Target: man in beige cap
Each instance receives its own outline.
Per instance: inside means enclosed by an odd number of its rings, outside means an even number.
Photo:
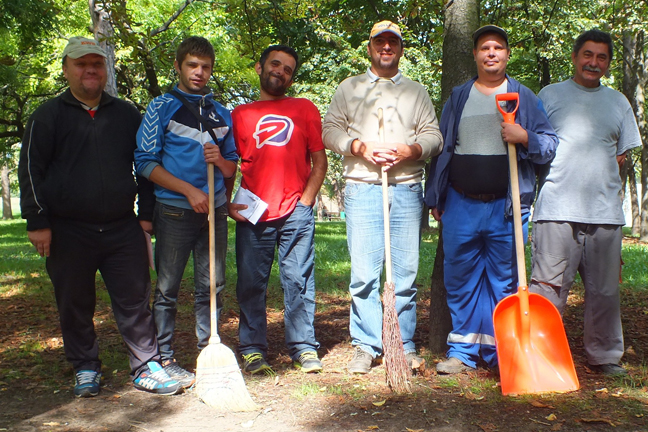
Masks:
[[[416,325],[416,279],[419,261],[419,246],[423,199],[422,178],[426,159],[440,152],[442,140],[433,106],[425,87],[403,76],[399,70],[399,61],[403,53],[403,41],[399,26],[389,21],[383,21],[374,25],[370,34],[367,50],[371,65],[365,74],[346,79],[337,89],[323,123],[323,140],[327,148],[344,156],[345,200],[348,245],[351,258],[351,272],[350,291],[352,298],[350,317],[350,332],[355,350],[353,358],[348,365],[349,372],[362,374],[370,372],[373,359],[382,354],[382,307],[380,299],[380,278],[385,257],[381,179],[382,167],[388,170],[391,232],[390,237],[397,310],[406,357],[410,366],[416,367],[424,361],[417,355],[413,339]],[[378,131],[378,111],[383,109],[385,142],[380,142]]]
[[[22,217],[27,220],[28,237],[40,255],[46,257],[46,267],[55,291],[66,356],[75,369],[74,395],[78,397],[94,397],[100,392],[101,364],[93,321],[96,300],[95,277],[97,270],[101,273],[110,296],[116,323],[128,348],[131,372],[135,388],[159,394],[175,394],[183,387],[169,377],[158,362],[160,358],[154,324],[149,306],[150,290],[147,249],[144,231],[150,231],[154,200],[152,184],[138,176],[136,183],[133,173],[135,139],[141,116],[133,106],[104,92],[107,76],[104,51],[91,39],[72,37],[64,50],[62,69],[69,86],[65,92],[41,105],[28,121],[21,151],[19,169]],[[136,193],[138,197],[139,222],[133,210]]]

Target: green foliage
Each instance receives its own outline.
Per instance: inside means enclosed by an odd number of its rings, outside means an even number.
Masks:
[[[258,98],[258,79],[253,67],[263,49],[274,43],[290,44],[300,53],[301,65],[289,94],[313,100],[323,116],[339,83],[346,78],[364,72],[368,66],[366,45],[370,28],[377,20],[388,19],[399,23],[404,36],[406,50],[400,66],[405,75],[425,85],[440,115],[440,81],[442,70],[443,15],[446,2],[420,2],[402,0],[378,3],[359,0],[321,0],[305,3],[294,0],[225,0],[221,2],[186,0],[97,0],[108,15],[115,32],[110,41],[115,48],[118,94],[143,110],[152,98],[169,89],[177,80],[173,66],[175,48],[184,37],[195,34],[207,37],[217,49],[212,87],[217,99],[230,109]],[[68,37],[75,35],[93,36],[88,30],[91,23],[87,2],[69,0],[2,0],[0,7],[0,153],[19,142],[26,119],[42,101],[61,91],[65,84],[61,76],[60,53]],[[571,77],[570,51],[574,37],[583,30],[596,27],[612,32],[617,46],[616,59],[621,58],[621,32],[644,29],[648,10],[645,2],[626,3],[603,1],[585,2],[525,0],[506,0],[497,2],[481,2],[481,22],[501,25],[509,31],[512,51],[509,73],[535,91],[548,84]],[[339,195],[344,185],[340,155],[329,154],[330,167],[324,190],[329,195]],[[622,78],[621,61],[612,63],[611,78],[605,83],[619,89]]]

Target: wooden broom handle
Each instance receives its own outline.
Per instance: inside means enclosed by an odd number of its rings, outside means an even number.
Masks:
[[[216,276],[215,243],[216,239],[215,232],[215,206],[214,197],[215,193],[214,188],[214,165],[208,162],[209,211],[208,219],[209,225],[209,253],[210,273],[209,277],[210,283],[210,321],[211,335],[209,343],[220,343],[220,338],[218,334],[217,323],[217,310],[216,287]]]
[[[385,247],[385,258],[386,280],[387,283],[392,283],[392,264],[390,242],[389,206],[388,189],[388,174],[385,166],[381,166],[381,174],[382,186],[384,227]],[[378,108],[379,132],[379,141],[381,145],[385,142],[384,129],[383,108]]]

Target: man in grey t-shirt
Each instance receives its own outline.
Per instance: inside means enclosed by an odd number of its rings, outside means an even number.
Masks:
[[[631,106],[622,94],[600,84],[600,79],[609,69],[613,48],[610,34],[597,30],[590,30],[581,34],[575,41],[572,56],[575,71],[573,78],[544,88],[539,94],[560,142],[537,201],[533,218],[533,267],[530,291],[546,296],[563,312],[576,272],[580,273],[586,292],[584,335],[585,352],[591,369],[609,375],[623,375],[628,372],[618,364],[624,351],[619,298],[619,274],[624,217],[620,197],[622,185],[618,170],[629,150],[642,144]]]

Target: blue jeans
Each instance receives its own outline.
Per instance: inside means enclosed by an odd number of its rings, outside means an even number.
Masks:
[[[181,280],[190,255],[193,251],[194,269],[195,298],[194,310],[196,318],[196,335],[198,339],[198,348],[202,349],[207,345],[211,333],[210,328],[209,237],[208,214],[196,213],[190,209],[179,208],[156,202],[153,223],[156,236],[155,255],[155,263],[158,276],[153,305],[153,314],[157,330],[160,355],[163,360],[173,358],[174,354],[172,343],[177,311],[177,301]],[[216,236],[216,288],[219,293],[225,287],[225,259],[227,247],[227,207],[224,205],[216,208],[215,226]],[[219,310],[222,303],[218,300]]]
[[[449,188],[445,212],[443,213],[444,279],[453,328],[448,337],[449,350],[447,355],[461,360],[465,364],[475,368],[480,355],[490,367],[494,367],[497,363],[493,325],[493,311],[498,302],[507,296],[516,292],[518,282],[514,238],[513,218],[505,216],[505,197],[486,203],[466,197]],[[522,216],[524,240],[528,235],[528,212]]]
[[[285,337],[290,357],[296,361],[303,352],[316,350],[320,345],[315,338],[314,326],[315,306],[314,256],[314,221],[312,209],[299,202],[293,212],[285,218],[268,222],[260,222],[255,225],[248,222],[238,222],[236,230],[236,250],[238,277],[236,290],[240,311],[239,334],[239,350],[242,355],[260,351],[265,357],[268,349],[267,336],[266,293],[276,246],[278,249],[280,278],[284,296],[284,307]]]
[[[375,357],[382,353],[382,306],[380,298],[380,283],[385,254],[382,194],[381,185],[348,182],[345,189],[345,203],[348,246],[351,258],[351,271],[350,292],[352,299],[350,314],[350,331],[353,346],[358,346]],[[420,230],[423,200],[423,193],[421,183],[389,185],[391,254],[396,298],[396,306],[405,353],[416,351],[413,339],[416,326],[416,279],[419,261]]]

